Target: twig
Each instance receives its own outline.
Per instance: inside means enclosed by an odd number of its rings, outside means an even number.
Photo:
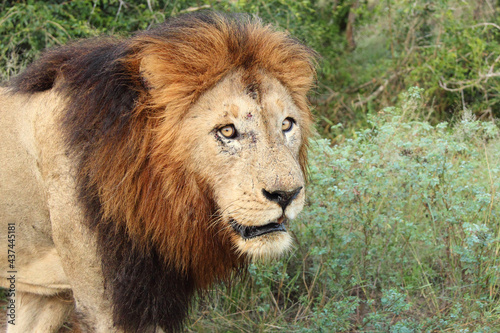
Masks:
[[[393,73],[390,77],[385,80],[384,80],[383,84],[378,87],[373,93],[366,98],[364,99],[359,98],[357,102],[352,106],[355,108],[360,107],[376,98],[384,91],[388,84],[405,72],[409,71],[408,70],[404,70],[399,72]]]
[[[385,80],[383,84],[378,87],[373,93],[366,98],[364,99],[360,99],[353,105],[355,109],[356,108],[360,107],[374,99],[378,97],[385,89],[391,80],[393,79],[394,75],[390,78]]]
[[[357,108],[362,106],[365,104],[366,104],[377,97],[384,91],[388,84],[390,80],[385,80],[383,84],[377,88],[378,89],[366,98],[362,100],[361,99],[357,102],[354,104],[354,108]]]
[[[491,172],[486,145],[483,141],[483,145],[485,153],[486,162],[488,170],[489,180],[490,181],[491,197],[490,205],[486,222],[488,225],[491,215],[495,198],[495,189]],[[495,258],[498,254],[499,248],[498,243],[496,249],[495,254]],[[499,236],[500,234],[500,228],[499,230]]]
[[[463,86],[458,87],[460,88],[448,88],[447,83],[443,82],[444,80],[444,78],[442,76],[440,81],[439,79],[439,86],[443,89],[450,92],[460,92],[467,88],[469,88],[475,86],[475,84],[470,84]],[[453,84],[459,84],[458,82],[456,83],[450,83]]]
[[[97,5],[97,1],[95,0],[93,2],[93,6],[87,22],[89,25],[90,23],[91,18],[95,11],[95,9]]]
[[[211,8],[211,5],[209,4],[205,4],[207,5],[204,5],[196,7],[190,7],[186,9],[179,11],[179,13],[183,13],[192,12],[204,9]]]
[[[353,93],[358,91],[371,85],[376,83],[377,81],[376,79],[372,79],[356,87],[348,89],[346,92],[347,93]]]
[[[446,83],[443,76],[439,82],[440,87],[447,91],[454,92],[458,92],[471,87],[478,86],[484,79],[485,83],[490,78],[496,77],[500,77],[500,72],[492,72],[493,68],[493,64],[487,74],[483,74],[479,73],[478,78],[475,80],[460,81],[454,82],[450,82]],[[459,88],[448,88],[447,84],[459,85]],[[500,57],[495,61],[496,63]]]
[[[276,312],[279,312],[280,317],[282,314],[282,313],[277,301],[274,296],[272,292],[270,292],[270,295],[273,302],[275,306],[274,318],[275,316],[276,318]]]
[[[464,90],[462,90],[460,91],[462,102],[463,109],[464,113],[466,111],[465,98],[464,94]]]
[[[124,1],[123,0],[119,0],[119,7],[116,14],[115,19],[115,21],[117,21],[122,7],[124,5]]]
[[[471,26],[471,28],[473,28],[481,26],[492,26],[500,30],[500,26],[494,23],[486,22],[482,23],[481,23]]]

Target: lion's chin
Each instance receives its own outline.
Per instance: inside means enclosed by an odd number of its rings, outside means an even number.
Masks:
[[[277,232],[272,232],[264,234],[263,235],[247,239],[240,236],[236,237],[235,241],[237,252],[244,254],[252,260],[268,260],[276,258],[287,252],[291,248],[292,242],[292,238],[288,232],[279,231]]]

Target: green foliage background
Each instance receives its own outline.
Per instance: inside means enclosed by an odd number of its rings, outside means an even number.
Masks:
[[[320,136],[311,143],[311,180],[308,190],[308,207],[290,227],[296,236],[296,246],[289,256],[271,263],[251,265],[248,278],[230,288],[219,288],[195,306],[187,330],[194,332],[284,331],[311,332],[500,332],[499,270],[500,232],[500,140],[495,118],[500,116],[500,0],[233,0],[175,1],[143,0],[111,1],[0,1],[0,74],[2,80],[8,80],[36,58],[42,50],[78,38],[107,34],[126,36],[185,12],[207,9],[258,14],[265,21],[287,30],[320,53],[317,88],[311,96]]]
[[[265,21],[287,30],[320,53],[322,58],[319,68],[317,93],[311,97],[319,117],[319,131],[333,139],[340,133],[330,127],[334,124],[340,122],[352,126],[351,131],[360,126],[367,125],[367,114],[398,102],[400,93],[413,85],[423,88],[427,103],[427,117],[433,123],[448,119],[461,110],[468,109],[483,119],[491,119],[500,115],[500,20],[498,0],[269,0],[246,1],[242,0],[167,1],[163,0],[23,1],[4,1],[0,5],[0,78],[7,79],[31,62],[44,48],[62,44],[72,39],[103,34],[126,35],[140,29],[146,29],[170,17],[186,12],[206,9],[257,14]]]

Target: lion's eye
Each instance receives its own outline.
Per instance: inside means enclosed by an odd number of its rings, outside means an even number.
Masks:
[[[234,126],[235,125],[227,125],[219,129],[219,133],[226,138],[231,139],[235,138],[237,136],[237,132]]]
[[[288,132],[292,129],[295,122],[293,118],[287,117],[289,118],[284,119],[282,123],[282,131],[284,132]]]

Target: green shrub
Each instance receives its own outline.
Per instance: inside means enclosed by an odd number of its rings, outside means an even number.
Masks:
[[[424,88],[427,99],[426,116],[434,123],[448,119],[458,110],[469,109],[475,114],[489,119],[500,116],[500,57],[500,18],[498,6],[493,0],[442,0],[430,2],[426,0],[275,0],[246,1],[180,0],[144,0],[42,1],[27,0],[23,1],[2,1],[0,7],[0,79],[6,80],[30,63],[42,49],[66,43],[70,39],[106,34],[126,35],[141,29],[146,29],[168,17],[191,11],[206,9],[257,14],[265,21],[287,30],[317,51],[322,57],[318,74],[318,94],[312,96],[320,122],[320,132],[334,139],[340,132],[330,126],[342,121],[351,134],[359,127],[368,125],[366,115],[387,106],[397,104],[400,93],[415,85]]]
[[[6,1],[1,5],[0,26],[0,78],[6,80],[16,74],[34,60],[39,53],[44,49],[64,44],[73,39],[96,36],[102,34],[126,34],[138,30],[147,28],[152,24],[164,21],[166,10],[174,11],[180,7],[177,3],[160,6],[148,7],[147,1],[64,1],[37,1],[29,0],[18,2]]]
[[[354,129],[367,125],[367,114],[398,103],[400,94],[412,86],[418,86],[424,89],[427,102],[425,117],[433,124],[450,119],[458,112],[468,109],[483,119],[492,119],[500,116],[500,24],[499,5],[490,0],[440,0],[436,1],[418,0],[377,0],[373,1],[346,1],[346,3],[360,3],[356,11],[355,37],[358,46],[354,49],[317,47],[320,53],[327,52],[320,73],[320,96],[316,102],[321,121],[320,132],[333,138],[341,131],[330,128],[332,124],[343,122],[351,134]]]

